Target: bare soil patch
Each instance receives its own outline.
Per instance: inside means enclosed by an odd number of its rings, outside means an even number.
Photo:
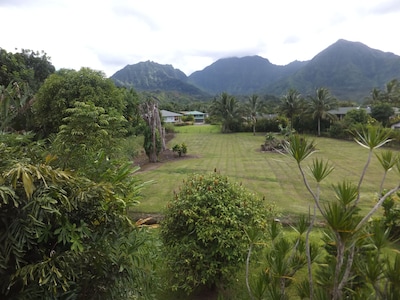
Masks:
[[[158,162],[154,163],[150,163],[148,158],[144,150],[141,151],[140,155],[139,155],[134,159],[133,164],[140,167],[140,170],[137,172],[143,172],[156,169],[166,162],[175,161],[193,158],[198,158],[198,156],[188,154],[182,155],[183,156],[179,157],[178,153],[173,152],[171,149],[166,149],[166,150],[160,153],[158,157]],[[168,133],[165,138],[166,138],[166,143],[173,139],[174,135],[174,133]]]
[[[139,156],[134,159],[134,165],[140,167],[140,171],[139,169],[138,172],[143,172],[156,169],[166,162],[176,161],[194,158],[198,158],[198,156],[192,155],[182,155],[181,157],[176,153],[169,149],[167,149],[159,154],[158,158],[158,162],[154,163],[150,163],[148,158],[144,151]]]

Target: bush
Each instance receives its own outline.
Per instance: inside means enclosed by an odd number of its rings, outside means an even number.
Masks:
[[[192,115],[188,115],[186,116],[182,116],[182,121],[184,122],[188,122],[193,123],[194,121],[194,116]]]
[[[174,124],[170,123],[166,123],[165,125],[164,123],[165,132],[168,133],[175,133],[175,131]]]
[[[287,119],[285,118],[280,117],[270,118],[272,119],[262,118],[256,121],[256,131],[259,132],[280,132],[279,125],[281,125],[285,127],[288,125]]]
[[[229,282],[235,272],[241,267],[245,259],[249,243],[245,233],[252,228],[262,229],[266,226],[268,214],[262,200],[249,192],[239,184],[230,182],[228,178],[216,172],[206,175],[193,175],[183,182],[183,186],[167,206],[165,217],[162,224],[161,235],[165,248],[168,266],[171,272],[172,290],[183,290],[189,293],[198,287],[216,288]]]
[[[397,194],[387,198],[383,203],[382,208],[383,206],[384,212],[384,218],[385,226],[390,229],[390,235],[393,240],[398,240],[400,237],[400,212],[399,193],[397,193]]]
[[[172,150],[173,152],[177,152],[179,157],[183,156],[182,155],[183,153],[183,155],[187,153],[187,147],[185,143],[181,143],[183,144],[177,144],[173,146]]]

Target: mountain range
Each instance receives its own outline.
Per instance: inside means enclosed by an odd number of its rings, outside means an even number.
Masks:
[[[268,59],[257,56],[234,57],[220,59],[200,71],[195,72],[188,76],[171,65],[163,65],[149,61],[126,66],[110,77],[119,86],[133,87],[136,91],[168,92],[187,96],[193,99],[207,99],[223,92],[233,95],[269,94],[279,97],[286,93],[290,88],[294,88],[304,95],[313,95],[316,88],[323,87],[328,88],[332,95],[341,100],[349,100],[362,103],[370,94],[373,88],[384,89],[386,83],[394,79],[400,78],[400,56],[390,53],[371,48],[359,42],[353,42],[341,39],[316,55],[310,61],[296,61],[283,66],[272,64]]]

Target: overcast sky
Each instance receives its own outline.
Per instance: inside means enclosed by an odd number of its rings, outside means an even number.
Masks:
[[[201,70],[221,58],[237,56],[258,55],[268,59],[272,64],[285,65],[295,60],[309,60],[339,39],[361,42],[372,48],[400,55],[400,42],[398,33],[400,26],[400,0],[248,0],[244,1],[228,0],[37,0],[0,0],[0,47],[10,52],[21,49],[44,50],[49,56],[57,69],[64,68],[78,69],[88,67],[103,71],[108,77],[127,65],[149,60],[162,64],[170,64],[189,75],[194,71]]]

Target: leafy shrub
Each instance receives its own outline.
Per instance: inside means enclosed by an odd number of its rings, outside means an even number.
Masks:
[[[187,147],[185,143],[181,143],[183,144],[177,144],[173,146],[172,150],[173,152],[177,152],[179,157],[180,157],[185,154],[187,153]]]
[[[400,211],[399,194],[397,194],[390,197],[389,197],[383,202],[382,206],[384,210],[384,218],[385,226],[390,229],[390,234],[391,238],[396,240],[400,238]]]
[[[194,121],[194,116],[192,115],[184,115],[186,116],[182,116],[182,121],[186,123],[187,122],[193,123]]]
[[[174,126],[179,127],[183,126],[187,126],[194,125],[193,122],[177,122],[179,123],[174,123]]]
[[[351,135],[346,126],[345,122],[341,121],[338,121],[331,125],[328,131],[329,137],[334,138],[343,139],[347,138],[348,140],[351,136]]]
[[[173,199],[167,206],[165,218],[162,224],[161,237],[165,247],[167,262],[172,274],[171,285],[173,290],[181,289],[189,294],[197,287],[215,288],[229,282],[233,275],[242,265],[245,259],[249,243],[245,232],[255,227],[262,230],[266,227],[268,215],[272,210],[272,206],[267,211],[262,200],[246,190],[242,185],[230,182],[228,178],[215,172],[205,175],[191,175],[185,180],[180,190],[175,194]]]
[[[281,125],[285,127],[289,124],[286,118],[278,117],[274,117],[276,118],[269,118],[271,119],[265,118],[261,118],[257,120],[256,125],[256,131],[259,132],[280,132],[279,125]]]

